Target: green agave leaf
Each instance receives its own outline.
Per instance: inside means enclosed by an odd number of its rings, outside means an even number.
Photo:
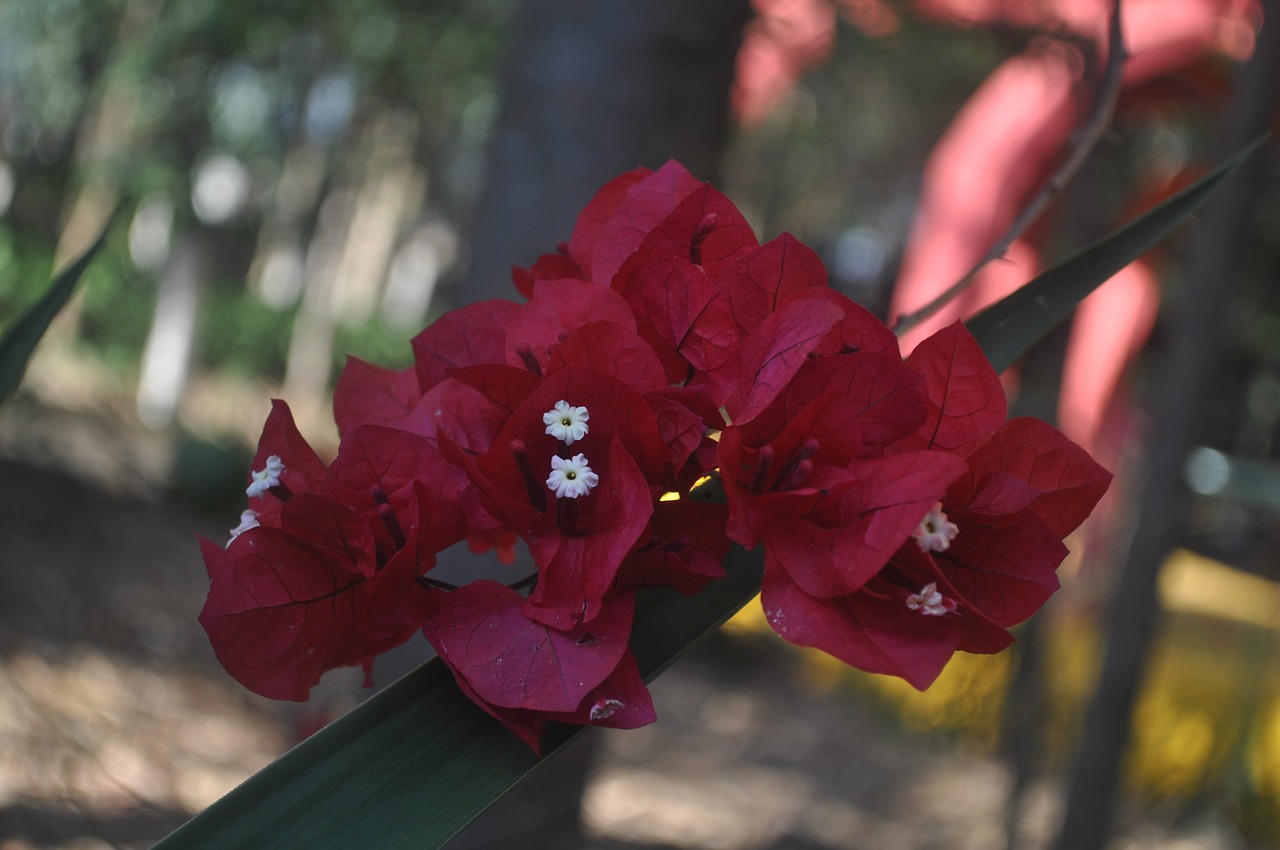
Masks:
[[[572,727],[559,727],[544,740],[545,755],[540,759],[462,695],[444,664],[433,659],[289,751],[155,846],[159,850],[190,848],[434,848],[445,842],[577,733]],[[763,569],[760,549],[750,554],[736,548],[724,563],[730,575],[691,598],[666,589],[640,595],[631,644],[646,680],[652,679],[696,641],[729,618],[758,593]]]
[[[1005,370],[1070,313],[1081,300],[1116,273],[1155,245],[1189,217],[1243,162],[1264,140],[1258,140],[1185,189],[1085,250],[1042,274],[1010,295],[965,322],[998,372]]]
[[[53,319],[70,298],[78,281],[104,243],[114,216],[113,214],[93,244],[77,259],[58,274],[44,295],[24,312],[0,338],[0,402],[4,401],[18,385],[33,352]]]

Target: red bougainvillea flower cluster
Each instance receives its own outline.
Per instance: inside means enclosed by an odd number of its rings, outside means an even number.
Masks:
[[[362,663],[421,630],[470,698],[535,749],[547,721],[629,728],[652,722],[655,711],[628,645],[637,591],[660,586],[694,594],[718,577],[731,542],[766,549],[762,597],[768,620],[781,636],[867,670],[897,675],[923,689],[956,650],[995,652],[1012,642],[1008,629],[1036,611],[1054,590],[1065,536],[1086,517],[1111,477],[1058,432],[1037,420],[1009,419],[998,378],[962,325],[947,327],[902,361],[895,336],[868,312],[831,289],[817,255],[787,233],[761,246],[739,211],[721,194],[671,162],[657,171],[639,169],[610,181],[585,207],[567,244],[513,275],[524,302],[494,300],[449,312],[413,339],[414,366],[398,372],[350,359],[334,392],[340,446],[327,466],[303,440],[285,403],[277,401],[265,425],[247,488],[249,506],[227,544],[201,540],[212,587],[200,618],[223,665],[247,688],[273,698],[304,700],[325,670]],[[450,584],[432,575],[439,553],[462,540],[511,564],[520,541],[533,557],[533,574]],[[725,500],[715,504],[689,495],[707,477],[720,477]]]

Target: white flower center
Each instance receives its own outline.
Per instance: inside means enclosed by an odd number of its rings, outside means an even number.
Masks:
[[[571,445],[576,441],[580,440],[589,432],[589,414],[586,407],[569,405],[567,401],[561,400],[554,405],[553,409],[543,414],[543,420],[546,425],[545,433],[563,441],[567,445]]]
[[[941,552],[946,551],[959,532],[958,526],[948,520],[947,516],[942,510],[942,502],[937,502],[921,521],[917,529],[911,533],[923,552]]]
[[[546,482],[548,488],[552,490],[558,498],[576,498],[588,494],[599,482],[599,476],[592,471],[585,456],[581,453],[568,460],[555,456],[551,457],[552,470]]]
[[[918,611],[927,616],[940,616],[955,611],[957,606],[956,601],[945,596],[937,590],[936,583],[932,582],[922,588],[919,593],[908,596],[906,604],[909,609]]]
[[[279,457],[271,454],[266,460],[263,470],[252,472],[253,481],[246,490],[247,496],[252,497],[261,496],[273,487],[280,485],[280,476],[284,470],[284,465]]]
[[[242,512],[240,518],[240,523],[237,527],[230,530],[230,537],[228,545],[233,541],[241,534],[253,528],[259,527],[261,523],[257,522],[258,512],[250,509]]]

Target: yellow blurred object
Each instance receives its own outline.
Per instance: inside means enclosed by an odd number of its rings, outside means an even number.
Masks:
[[[1276,804],[1280,806],[1280,699],[1274,699],[1268,708],[1260,712],[1257,722],[1256,737],[1249,751],[1248,768],[1252,783],[1259,793],[1273,799]]]
[[[1167,610],[1212,616],[1267,628],[1280,628],[1280,585],[1261,577],[1249,574],[1219,562],[1180,548],[1171,553],[1161,569],[1159,587],[1162,604]]]
[[[1234,764],[1241,767],[1253,792],[1280,808],[1280,677],[1275,673],[1272,631],[1280,631],[1280,584],[1182,549],[1171,552],[1159,577],[1160,601],[1171,616],[1153,649],[1149,669],[1135,713],[1134,734],[1128,751],[1126,773],[1131,788],[1156,798],[1189,798],[1223,782]],[[801,682],[818,692],[851,686],[890,707],[906,727],[922,732],[963,732],[970,743],[990,748],[998,742],[1006,691],[1017,664],[1015,652],[986,656],[957,653],[928,691],[919,692],[898,678],[863,673],[818,650],[797,649]],[[1077,744],[1079,713],[1090,697],[1102,648],[1093,618],[1077,610],[1059,608],[1048,614],[1043,645],[1045,742],[1052,759],[1068,760]],[[773,634],[757,598],[725,624],[729,633]]]

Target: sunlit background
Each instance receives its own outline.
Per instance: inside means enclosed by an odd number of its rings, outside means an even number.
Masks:
[[[308,0],[0,0],[0,329],[42,292],[52,272],[90,244],[116,211],[108,242],[0,416],[0,849],[146,847],[362,696],[358,675],[332,674],[309,705],[280,707],[245,693],[219,669],[195,620],[207,583],[192,531],[217,536],[236,523],[249,458],[273,396],[288,399],[308,440],[332,452],[337,435],[325,405],[347,355],[394,367],[410,363],[409,338],[450,306],[509,293],[504,272],[567,239],[572,217],[531,250],[480,236],[493,199],[505,93],[526,78],[526,17],[549,0]],[[1130,534],[1153,398],[1174,346],[1168,315],[1190,283],[1180,273],[1195,237],[1188,229],[1135,267],[1131,297],[1102,310],[1123,322],[1122,338],[1053,336],[1009,384],[1017,410],[1053,418],[1120,474],[1114,493],[1073,539],[1060,593],[1043,613],[1027,651],[956,658],[928,693],[780,644],[753,606],[653,687],[661,722],[651,729],[600,736],[588,761],[577,845],[596,848],[1048,848],[1063,809],[1063,790],[1106,641],[1100,623]],[[1258,848],[1280,845],[1280,446],[1280,193],[1274,168],[1250,221],[1214,384],[1186,467],[1187,505],[1158,587],[1164,615],[1138,702],[1115,847]],[[1101,2],[759,0],[736,60],[729,135],[704,167],[767,239],[786,229],[822,253],[834,285],[882,315],[937,256],[909,247],[932,152],[973,93],[1029,55],[1083,73],[1090,51],[1063,20],[1096,13]],[[1222,126],[1260,20],[1258,4],[1231,0],[1133,0],[1152,19],[1187,27],[1180,54],[1127,87],[1111,127],[1060,201],[996,269],[1021,282],[1204,172],[1222,152]],[[549,217],[541,207],[507,210],[510,232]],[[1073,344],[1106,355],[1104,367],[1066,355]],[[563,186],[575,210],[597,185]],[[566,138],[559,146],[584,153],[593,140]],[[589,20],[568,39],[597,38]],[[682,134],[654,119],[656,138]]]

